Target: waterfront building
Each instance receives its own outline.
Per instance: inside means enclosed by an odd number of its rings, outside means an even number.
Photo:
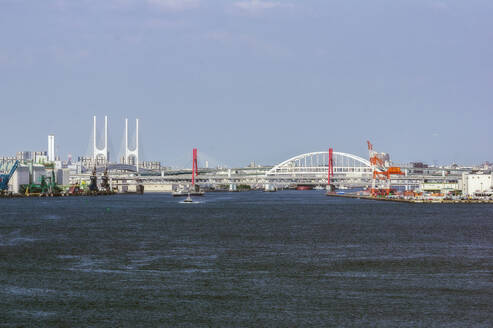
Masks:
[[[31,162],[40,164],[48,162],[48,155],[47,151],[41,151],[35,152],[27,151],[23,151],[21,152],[17,152],[16,155],[16,159],[22,162]]]
[[[462,194],[468,196],[473,196],[479,193],[484,193],[492,190],[493,186],[492,181],[493,183],[493,174],[476,173],[472,174],[468,173],[463,173],[461,183]]]
[[[460,191],[459,185],[458,181],[444,181],[440,182],[422,182],[420,185],[420,189],[422,192],[429,193],[435,193],[440,194],[447,195],[450,193],[456,193]]]

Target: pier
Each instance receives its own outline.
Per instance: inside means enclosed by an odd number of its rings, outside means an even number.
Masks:
[[[348,193],[348,194],[327,193],[327,196],[332,197],[348,198],[369,200],[376,201],[394,202],[420,204],[426,203],[429,204],[434,204],[438,203],[443,204],[493,204],[493,199],[456,199],[434,198],[411,198],[389,197],[378,197],[366,195],[361,195]]]

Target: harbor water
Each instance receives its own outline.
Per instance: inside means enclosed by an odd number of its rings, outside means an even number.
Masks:
[[[493,206],[489,204],[411,204],[328,197],[321,191],[284,191],[276,192],[211,193],[193,199],[200,203],[185,204],[168,194],[123,195],[91,197],[0,199],[0,327],[85,327],[364,327],[491,327],[493,320]]]

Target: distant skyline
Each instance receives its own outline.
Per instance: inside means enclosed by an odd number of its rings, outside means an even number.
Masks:
[[[135,117],[140,119],[143,160],[159,160],[165,165],[190,165],[192,148],[197,147],[201,156],[213,165],[244,166],[253,161],[265,165],[278,163],[297,154],[329,149],[367,157],[366,140],[371,140],[377,151],[390,153],[391,159],[399,163],[421,161],[431,164],[476,164],[493,159],[493,1],[382,0],[368,1],[285,0],[272,1],[250,0],[227,1],[183,0],[45,0],[0,0],[0,107],[3,118],[1,156],[25,150],[48,150],[47,135],[55,135],[57,153],[65,160],[70,152],[74,156],[89,155],[93,115],[98,116],[98,127],[102,127],[104,115],[109,116],[111,157],[116,160],[122,144],[125,117],[133,132]]]

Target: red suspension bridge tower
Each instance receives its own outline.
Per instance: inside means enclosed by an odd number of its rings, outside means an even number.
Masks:
[[[331,185],[331,177],[335,176],[334,175],[333,166],[333,149],[331,148],[329,148],[328,165],[328,181],[327,190],[330,192],[334,190],[333,185]]]
[[[192,176],[192,188],[195,188],[195,176],[199,175],[198,174],[197,156],[197,148],[193,148],[193,159]]]

